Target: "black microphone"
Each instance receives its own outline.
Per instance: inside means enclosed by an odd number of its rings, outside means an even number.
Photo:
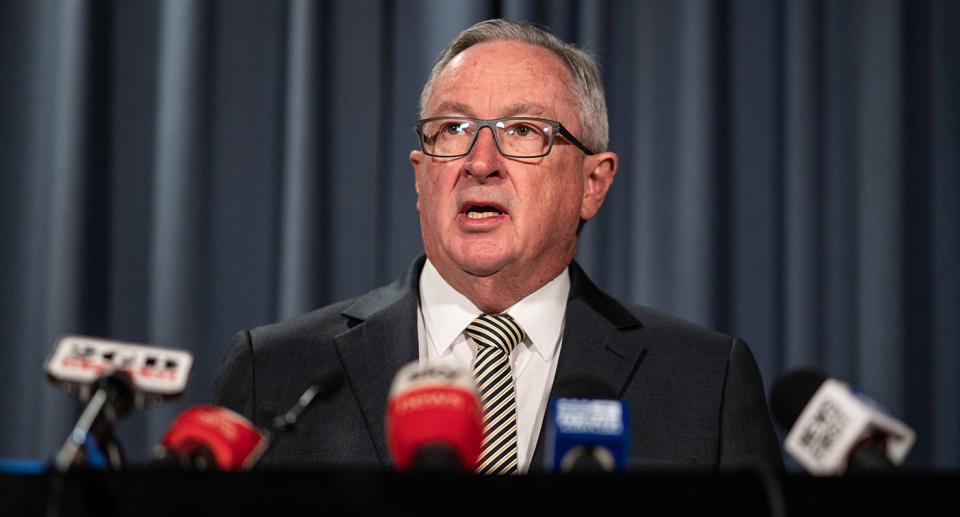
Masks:
[[[318,375],[289,410],[271,420],[269,429],[260,429],[240,414],[223,407],[208,405],[196,405],[186,409],[176,417],[161,442],[154,448],[152,466],[160,468],[199,470],[242,471],[261,466],[260,461],[272,447],[278,437],[293,430],[298,420],[314,401],[329,397],[343,382],[343,375],[338,368],[327,368]]]
[[[263,468],[268,460],[267,456],[281,437],[293,431],[298,421],[311,405],[332,395],[338,390],[344,381],[343,373],[337,366],[329,366],[322,369],[294,404],[285,412],[273,418],[271,422],[271,429],[261,430],[267,442],[255,464],[256,469]]]
[[[272,432],[285,432],[293,429],[300,417],[310,406],[315,400],[322,400],[331,395],[339,388],[343,381],[343,375],[338,367],[328,367],[319,373],[290,409],[281,415],[276,416],[272,423]]]
[[[905,424],[891,416],[875,402],[843,382],[813,370],[801,369],[790,372],[776,381],[771,391],[771,409],[778,424],[789,431],[783,448],[813,475],[828,475],[896,472],[906,457],[915,440],[915,432]]]

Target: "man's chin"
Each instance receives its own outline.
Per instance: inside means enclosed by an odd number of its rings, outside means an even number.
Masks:
[[[463,272],[476,277],[485,277],[493,275],[501,271],[510,264],[511,258],[500,254],[496,254],[477,252],[465,253],[451,258],[454,264]]]
[[[483,261],[471,260],[473,261],[459,262],[456,264],[462,271],[472,276],[479,277],[487,277],[495,274],[502,270],[504,266],[504,264],[498,261]]]

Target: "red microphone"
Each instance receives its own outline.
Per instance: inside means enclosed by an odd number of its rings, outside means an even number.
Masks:
[[[482,435],[482,410],[472,374],[465,370],[439,365],[421,365],[416,361],[401,369],[395,378],[389,394],[386,415],[387,446],[393,460],[399,470],[474,471],[481,451]]]
[[[267,439],[254,425],[241,415],[223,407],[207,405],[197,405],[187,409],[176,417],[154,453],[159,459],[187,467],[202,470],[211,468],[223,471],[233,471],[248,470],[256,463],[267,445]]]

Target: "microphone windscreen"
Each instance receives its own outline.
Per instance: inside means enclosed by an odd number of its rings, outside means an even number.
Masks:
[[[114,370],[103,376],[93,383],[93,391],[102,389],[107,393],[108,401],[112,406],[117,418],[124,416],[130,412],[134,404],[134,385],[129,374],[120,370]]]
[[[343,384],[344,378],[342,371],[337,367],[327,367],[318,374],[310,384],[315,387],[315,391],[312,395],[312,397],[321,399],[325,398],[337,390]]]
[[[827,378],[824,374],[810,369],[799,369],[790,372],[777,380],[772,387],[770,399],[771,410],[776,420],[786,431],[793,426],[808,403]]]
[[[386,412],[386,434],[388,448],[395,464],[399,470],[424,469],[439,470],[450,464],[451,452],[458,458],[459,468],[448,469],[473,471],[480,454],[482,439],[482,412],[472,374],[465,370],[436,365],[421,366],[415,361],[399,371],[392,385]]]
[[[162,447],[176,455],[187,457],[205,457],[212,460],[216,469],[224,471],[247,470],[256,462],[266,445],[267,441],[263,434],[250,422],[242,416],[226,408],[208,405],[198,405],[189,408],[176,417],[161,442]]]
[[[287,432],[293,427],[301,416],[315,400],[321,400],[330,396],[339,389],[344,380],[341,370],[336,367],[327,367],[318,374],[297,401],[287,412],[276,416],[272,423],[272,430],[278,432]]]

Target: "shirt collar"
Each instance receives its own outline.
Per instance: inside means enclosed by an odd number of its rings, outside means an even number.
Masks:
[[[470,322],[483,313],[472,302],[446,282],[428,259],[425,263],[420,278],[420,297],[424,326],[438,355],[445,355]],[[569,269],[564,269],[558,276],[505,311],[521,324],[527,335],[526,342],[545,360],[549,360],[553,355],[562,333],[566,305],[570,289]]]

